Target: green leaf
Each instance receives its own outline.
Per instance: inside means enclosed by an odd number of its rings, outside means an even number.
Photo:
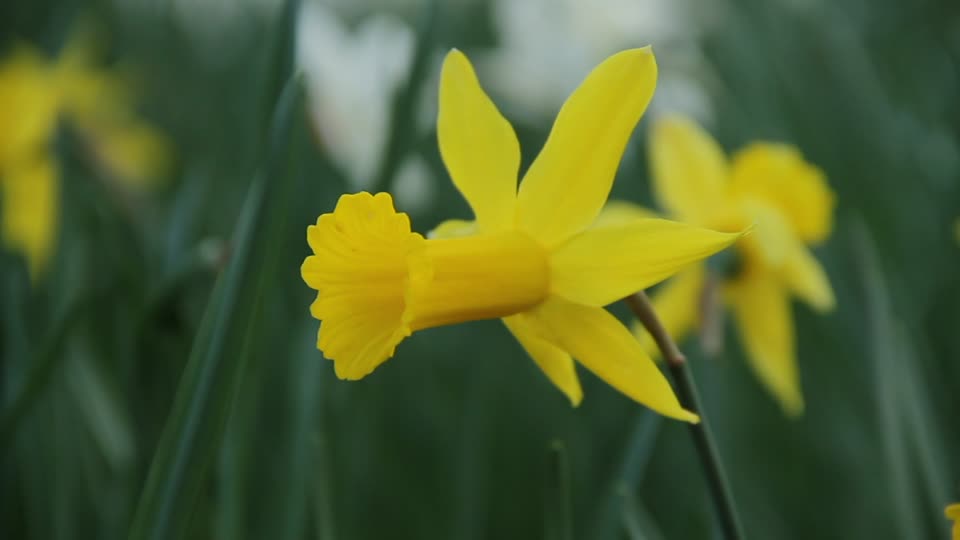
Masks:
[[[130,539],[181,537],[186,531],[190,514],[214,456],[218,451],[252,344],[262,326],[260,305],[266,289],[276,274],[276,255],[288,232],[285,226],[286,209],[294,192],[292,176],[285,174],[291,132],[295,122],[303,122],[301,82],[297,76],[288,81],[278,102],[272,124],[265,173],[258,175],[250,186],[238,224],[234,243],[235,251],[224,273],[219,279],[195,341],[149,472],[130,532]]]
[[[886,491],[890,498],[890,513],[901,537],[918,537],[939,527],[942,519],[942,507],[947,499],[948,488],[944,479],[948,477],[942,441],[928,393],[924,391],[922,365],[903,322],[898,317],[874,242],[862,221],[857,221],[854,228],[855,246],[866,295],[867,316],[871,332],[869,338],[874,366],[873,383],[880,430],[881,449],[886,467],[877,474],[888,482]],[[924,513],[929,520],[925,524]]]
[[[549,471],[547,475],[547,486],[545,496],[545,539],[550,540],[572,540],[573,534],[570,483],[570,468],[565,444],[561,441],[555,440],[550,444],[549,455]]]
[[[621,459],[621,463],[614,476],[609,481],[605,495],[601,500],[591,538],[598,539],[618,538],[618,533],[620,529],[622,500],[624,496],[623,489],[636,489],[643,477],[654,450],[662,421],[662,417],[647,410],[637,409],[633,426]]]
[[[638,501],[628,486],[621,485],[618,492],[622,502],[622,523],[627,536],[631,540],[664,540],[664,536],[645,506]]]

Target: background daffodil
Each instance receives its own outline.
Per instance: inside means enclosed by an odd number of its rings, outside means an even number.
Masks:
[[[361,379],[393,354],[396,346],[415,330],[479,319],[500,318],[550,379],[576,405],[583,397],[573,358],[629,397],[665,415],[693,422],[698,418],[680,406],[665,378],[631,333],[602,307],[658,282],[684,266],[723,249],[740,236],[658,219],[591,227],[607,199],[624,147],[652,96],[657,76],[653,53],[647,48],[618,52],[599,65],[563,105],[545,145],[517,189],[520,149],[514,130],[483,91],[467,58],[456,49],[446,56],[441,76],[437,127],[440,153],[454,183],[474,211],[476,224],[446,223],[431,240],[411,231],[408,216],[395,211],[389,193],[343,195],[333,213],[323,215],[308,230],[308,241],[314,253],[303,262],[302,277],[318,294],[310,312],[321,321],[317,345],[334,363],[339,378]]]
[[[949,519],[954,521],[952,529],[952,536],[953,540],[960,540],[960,503],[957,503],[946,506],[945,510],[945,516]]]
[[[54,247],[59,220],[59,171],[53,144],[59,118],[65,118],[77,132],[97,165],[113,178],[137,187],[153,182],[166,169],[169,153],[164,137],[136,117],[128,88],[115,76],[95,67],[89,33],[79,32],[67,43],[58,60],[50,61],[29,45],[18,45],[0,63],[0,142],[0,199],[2,203],[2,235],[4,244],[24,254],[32,279],[37,279],[44,272]]]
[[[801,414],[803,402],[795,353],[794,325],[789,298],[794,295],[822,313],[832,309],[836,300],[824,270],[808,248],[824,240],[831,233],[834,198],[820,170],[805,161],[795,148],[781,144],[760,142],[749,145],[728,161],[720,147],[705,131],[689,119],[673,116],[656,121],[649,141],[655,198],[670,216],[681,221],[718,230],[737,231],[754,222],[754,233],[737,244],[736,259],[720,271],[721,293],[732,312],[752,369],[789,415]],[[700,264],[679,274],[654,295],[654,303],[667,329],[679,340],[696,325],[708,270]],[[650,350],[655,349],[649,336],[637,323],[634,329]]]

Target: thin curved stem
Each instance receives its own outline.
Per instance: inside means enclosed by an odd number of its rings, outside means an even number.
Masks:
[[[689,427],[707,479],[711,494],[725,537],[730,540],[742,540],[744,537],[731,490],[719,456],[718,450],[706,417],[703,412],[693,377],[685,358],[663,325],[656,313],[648,296],[642,291],[626,297],[625,301],[641,323],[651,334],[668,366],[676,384],[680,403],[687,409],[699,415],[701,419],[700,424],[690,424]]]

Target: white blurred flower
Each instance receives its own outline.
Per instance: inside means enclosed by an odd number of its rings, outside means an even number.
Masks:
[[[397,92],[406,81],[412,60],[415,42],[413,30],[402,20],[386,14],[374,14],[363,19],[356,28],[349,30],[330,8],[314,3],[306,3],[299,16],[297,34],[297,59],[305,73],[314,127],[332,160],[345,173],[353,188],[358,190],[371,187],[384,153],[391,126],[392,107]]]
[[[390,190],[395,199],[397,208],[412,214],[418,214],[428,210],[434,201],[435,189],[435,180],[429,166],[423,158],[417,155],[411,155],[404,160],[399,169]]]
[[[588,71],[605,58],[619,50],[652,44],[660,68],[658,87],[651,109],[654,113],[659,109],[682,112],[706,123],[711,115],[710,99],[695,77],[703,61],[698,48],[699,24],[691,15],[687,1],[680,0],[492,0],[493,21],[499,35],[500,47],[479,58],[478,67],[493,93],[511,108],[511,112],[529,121],[540,121],[554,116],[562,103]]]

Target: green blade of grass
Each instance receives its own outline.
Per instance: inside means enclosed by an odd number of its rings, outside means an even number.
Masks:
[[[627,537],[631,540],[664,540],[664,536],[647,509],[637,500],[632,491],[627,485],[623,484],[617,489],[622,505],[622,523]]]
[[[572,540],[573,536],[571,497],[570,488],[570,470],[566,446],[562,441],[556,440],[550,444],[549,453],[549,470],[547,476],[547,487],[545,493],[545,539],[550,540]]]
[[[14,436],[20,423],[46,388],[52,375],[60,365],[63,359],[62,349],[66,338],[77,323],[83,319],[83,313],[96,304],[97,300],[103,297],[102,293],[96,292],[81,295],[73,300],[70,304],[56,320],[44,340],[44,344],[30,364],[23,382],[14,395],[9,404],[0,415],[0,451],[10,448]]]
[[[598,540],[616,538],[620,529],[622,500],[624,496],[622,489],[636,489],[642,479],[653,452],[663,417],[646,410],[637,410],[633,428],[626,444],[620,465],[609,482],[605,496],[599,506],[591,537]]]
[[[197,336],[174,400],[172,409],[152,462],[130,532],[130,539],[165,538],[180,537],[186,529],[191,509],[222,438],[226,422],[245,368],[249,347],[257,332],[260,306],[265,287],[275,273],[276,253],[282,243],[277,240],[285,233],[286,200],[293,194],[292,178],[285,174],[287,152],[294,122],[303,122],[301,85],[298,76],[289,80],[278,101],[272,124],[265,174],[258,175],[249,189],[238,224],[234,243],[235,251],[224,273],[219,279]]]
[[[903,322],[898,319],[873,239],[861,221],[856,221],[855,246],[863,277],[870,331],[871,356],[874,360],[874,384],[882,448],[886,464],[884,469],[889,485],[891,515],[901,537],[915,537],[939,524],[944,499],[947,489],[943,484],[944,470],[942,443],[934,434],[938,433],[929,401],[922,388],[919,358],[911,344]],[[923,481],[924,492],[920,490],[919,479]],[[932,520],[924,521],[924,514]],[[925,507],[935,509],[924,512]]]

